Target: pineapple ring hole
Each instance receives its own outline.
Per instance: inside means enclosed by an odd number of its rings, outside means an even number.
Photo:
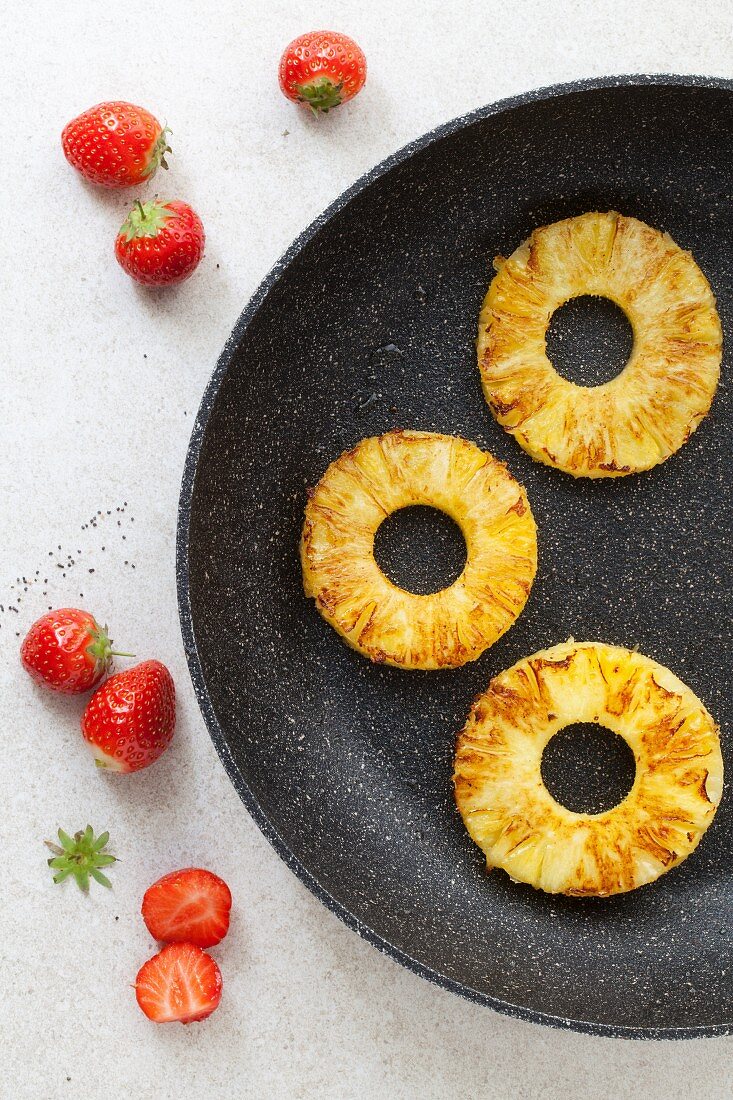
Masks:
[[[551,737],[543,752],[540,769],[543,783],[556,802],[575,813],[596,814],[608,812],[622,802],[632,789],[636,774],[636,763],[634,754],[624,738],[602,725],[594,723],[576,723],[564,727]]]
[[[610,298],[585,294],[569,299],[552,314],[546,335],[546,353],[554,368],[562,377],[578,386],[593,387],[604,385],[620,374],[630,359],[634,340],[633,328],[624,310]]]
[[[418,595],[428,595],[449,588],[463,572],[467,559],[466,543],[461,528],[446,512],[428,505],[410,505],[391,513],[379,526],[375,534],[373,553],[378,566],[391,582],[403,590]]]

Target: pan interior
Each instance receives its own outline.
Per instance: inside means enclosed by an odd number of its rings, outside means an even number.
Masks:
[[[588,295],[582,295],[569,300],[556,311],[551,318],[546,337],[547,354],[556,371],[574,384],[591,387],[602,385],[619,375],[626,365],[631,355],[633,344],[633,330],[625,313],[617,304],[607,298]]]
[[[220,384],[202,410],[205,423],[191,499],[187,576],[197,652],[189,655],[215,741],[244,800],[293,865],[329,904],[417,969],[467,995],[510,1010],[602,1030],[725,1029],[732,1021],[733,968],[724,963],[731,950],[733,801],[725,795],[715,821],[692,857],[652,886],[604,902],[548,897],[485,868],[453,805],[451,776],[454,741],[474,698],[495,674],[531,652],[573,637],[637,647],[669,667],[696,691],[719,721],[726,755],[733,710],[727,678],[733,663],[733,546],[729,479],[733,463],[733,386],[721,385],[710,416],[679,453],[646,475],[599,482],[576,480],[532,462],[492,419],[482,397],[474,351],[476,321],[495,254],[508,255],[536,226],[590,210],[616,209],[666,231],[696,257],[717,296],[728,349],[733,314],[731,92],[715,87],[644,85],[585,89],[481,116],[416,150],[351,198],[294,255],[235,333]],[[306,493],[338,454],[361,439],[396,427],[460,434],[495,454],[526,488],[539,529],[539,572],[528,605],[513,628],[476,662],[454,672],[411,673],[375,666],[346,647],[303,595],[297,549]],[[608,354],[609,326],[593,322],[583,328],[587,361]],[[431,543],[432,568],[454,568],[450,539]],[[571,754],[563,764],[563,782],[581,782],[584,763]],[[421,569],[428,547],[415,538],[411,547]]]
[[[374,542],[374,556],[381,569],[393,583],[411,593],[430,594],[448,587],[459,577],[466,563],[466,544],[460,528],[450,516],[440,510],[427,506],[417,505],[398,510],[387,517],[377,529]]]
[[[632,788],[636,774],[634,754],[622,737],[605,727],[591,723],[576,723],[563,729],[548,741],[542,757],[541,770],[542,780],[555,800],[568,809],[576,813],[598,814],[607,812],[622,802]]]

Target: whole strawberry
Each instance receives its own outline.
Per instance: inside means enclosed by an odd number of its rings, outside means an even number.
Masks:
[[[92,107],[68,123],[62,133],[62,147],[67,160],[89,181],[107,188],[124,188],[138,185],[152,178],[159,166],[168,167],[165,157],[170,150],[167,141],[168,127],[162,127],[156,118],[145,109],[126,102],[105,102]]]
[[[175,689],[173,679],[165,666],[157,660],[150,660],[110,677],[95,693],[88,703],[81,719],[82,734],[92,749],[97,766],[119,772],[131,772],[145,768],[157,760],[170,744],[175,729]]]
[[[144,203],[137,201],[119,232],[115,244],[116,257],[126,273],[142,285],[163,286],[179,283],[188,278],[202,259],[205,241],[205,233],[199,217],[188,204],[178,200],[166,201],[157,199]]]
[[[319,31],[302,34],[287,46],[281,58],[279,68],[279,82],[282,91],[287,98],[310,107],[315,114],[324,113],[353,98],[365,84],[367,71],[366,58],[359,46],[349,36],[329,31]]]
[[[108,671],[115,655],[129,655],[115,653],[105,627],[100,627],[92,615],[85,611],[71,607],[47,612],[32,625],[21,645],[21,662],[33,679],[60,693],[71,694],[86,692],[98,684]]]

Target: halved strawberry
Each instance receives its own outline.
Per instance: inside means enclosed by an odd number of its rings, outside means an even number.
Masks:
[[[210,947],[220,942],[228,931],[232,897],[228,886],[223,880],[208,870],[196,868],[186,868],[166,875],[150,886],[143,897],[142,908],[143,918],[152,936],[164,942],[188,942],[202,947]]]
[[[198,946],[188,943],[171,943],[144,963],[137,975],[135,986],[137,1002],[146,1016],[156,1023],[180,1022],[185,1024],[205,1019],[216,1009],[221,999],[222,983],[221,973],[215,961]]]

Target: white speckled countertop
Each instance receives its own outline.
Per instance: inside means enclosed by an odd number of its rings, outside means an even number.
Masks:
[[[0,239],[4,361],[1,397],[0,679],[5,727],[0,749],[3,867],[0,943],[3,1065],[0,1097],[39,1100],[130,1097],[363,1097],[622,1098],[729,1097],[733,1083],[730,1039],[651,1043],[596,1039],[510,1020],[432,987],[365,944],[322,907],[282,864],[244,811],[209,740],[188,680],[177,620],[173,547],[180,476],[193,416],[218,353],[246,299],[296,234],[362,172],[423,131],[471,108],[529,88],[596,74],[669,71],[733,76],[732,25],[721,0],[596,0],[453,0],[451,4],[350,0],[314,6],[293,0],[214,0],[210,4],[10,0],[5,9],[0,119],[4,229]],[[170,665],[179,689],[179,727],[173,747],[159,766],[127,779],[96,775],[78,732],[79,703],[42,694],[18,671],[18,636],[48,605],[81,604],[110,622],[117,642]],[[113,260],[113,239],[131,199],[88,187],[65,165],[58,138],[64,122],[89,105],[113,97],[145,104],[173,127],[171,171],[155,183],[165,195],[190,200],[207,226],[208,251],[198,275],[176,291],[147,293],[133,286]],[[138,1012],[129,983],[153,946],[137,912],[143,891],[161,873],[192,862],[212,867],[229,881],[236,902],[231,934],[216,952],[226,982],[222,1007],[205,1026],[155,1028]],[[357,101],[317,123],[281,98],[276,82],[277,59],[286,41],[316,24],[345,30],[362,44],[371,67],[367,88]],[[72,831],[88,823],[110,830],[121,863],[112,869],[115,890],[82,897],[71,884],[53,887],[40,842],[60,825]]]

